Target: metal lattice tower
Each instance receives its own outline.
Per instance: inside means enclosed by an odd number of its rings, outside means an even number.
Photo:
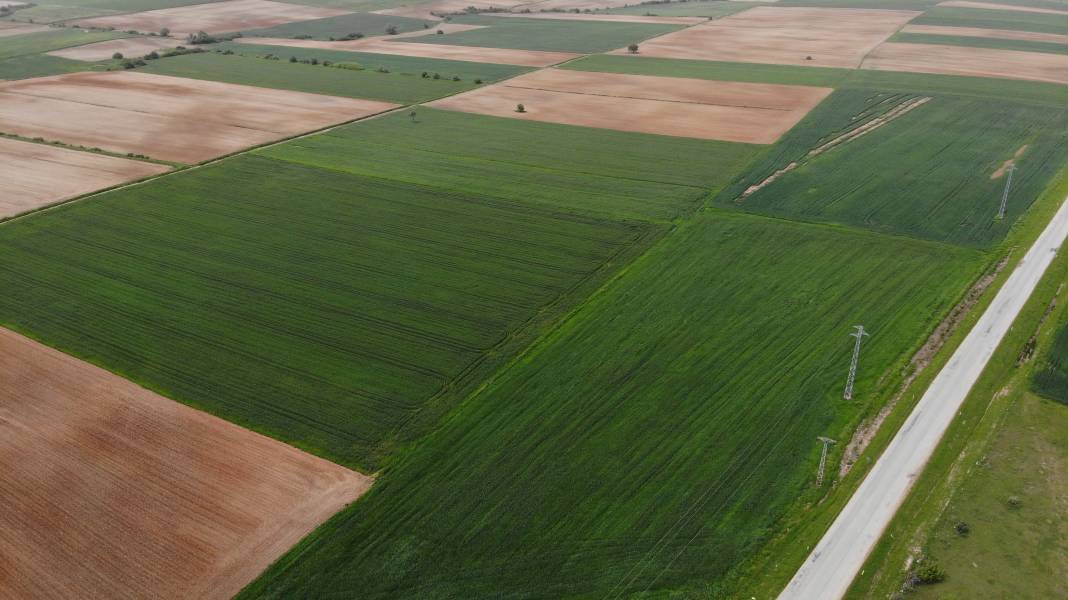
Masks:
[[[848,400],[852,400],[854,382],[857,368],[861,345],[863,337],[870,335],[864,329],[863,325],[858,325],[853,327],[857,330],[849,335],[856,338],[856,340],[844,394],[844,399]]]
[[[817,487],[822,486],[824,475],[827,455],[828,455],[828,446],[837,442],[835,440],[822,436],[817,439],[824,444],[823,446],[817,474]]]
[[[1006,210],[1007,201],[1009,194],[1013,176],[1017,166],[1013,164],[1008,167],[1008,174],[1005,188],[1004,189],[999,210],[997,217],[999,220],[1004,218]]]

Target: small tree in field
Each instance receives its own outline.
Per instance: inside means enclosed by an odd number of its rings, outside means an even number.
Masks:
[[[388,25],[386,28],[386,33],[389,35],[397,35],[398,31],[397,27],[393,25]]]
[[[165,27],[164,27],[159,30],[159,35],[162,37],[167,37],[169,36],[170,32],[169,28]]]
[[[639,49],[639,48],[638,44],[632,43],[627,48],[630,54],[637,54]]]
[[[410,118],[413,123],[416,121],[417,114],[414,110],[409,113]]]
[[[516,105],[516,112],[519,113],[525,113],[526,111],[525,106],[521,103]]]
[[[123,54],[119,52],[115,52],[112,56],[112,58],[116,60],[120,60],[124,58]]]

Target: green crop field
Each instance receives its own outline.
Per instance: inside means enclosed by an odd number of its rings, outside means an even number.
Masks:
[[[404,104],[415,103],[449,95],[476,87],[471,80],[455,82],[449,79],[438,80],[400,73],[382,73],[372,69],[352,70],[329,66],[292,63],[287,60],[269,60],[248,56],[232,55],[210,52],[169,57],[151,61],[139,70],[152,73],[314,93],[393,102]]]
[[[350,34],[360,33],[366,36],[381,36],[387,34],[387,27],[394,26],[399,33],[422,30],[425,24],[433,25],[433,22],[416,19],[370,13],[354,13],[332,17],[284,24],[268,28],[249,30],[244,31],[244,35],[252,37],[272,37],[291,38],[299,36],[309,36],[313,39],[328,40],[333,38],[340,39]]]
[[[42,54],[33,54],[0,60],[0,80],[12,80],[53,75],[97,69],[101,68],[101,64],[73,60]]]
[[[910,43],[937,44],[971,47],[1060,54],[1068,54],[1068,44],[1022,40],[1014,40],[968,36],[935,35],[912,33],[899,33],[889,40],[893,42]]]
[[[1032,383],[1032,390],[1044,396],[1068,405],[1068,324],[1064,324],[1057,332],[1052,346],[1043,360],[1042,366],[1035,371]]]
[[[471,398],[381,477],[369,494],[306,539],[242,594],[241,598],[287,598],[295,596],[462,598],[601,597],[685,588],[695,597],[717,597],[715,583],[771,534],[783,507],[810,491],[819,455],[818,435],[838,435],[862,404],[841,399],[853,323],[865,323],[872,331],[857,389],[869,389],[920,342],[975,272],[979,253],[957,247],[716,211],[699,216],[666,238],[480,393]]]
[[[716,199],[721,206],[803,220],[839,222],[884,232],[982,247],[998,242],[1068,158],[1068,111],[983,100],[936,97],[908,113],[860,137],[807,159],[807,152],[863,121],[842,121],[840,130],[818,122],[874,113],[845,108],[869,99],[873,107],[887,108],[906,100],[906,96],[841,89],[809,116],[806,123],[790,132],[759,168],[753,169]],[[1028,146],[1017,166],[1004,220],[995,219],[1006,182],[1004,176],[995,179],[991,176],[1023,146]],[[801,166],[784,174],[751,195],[742,198],[741,192],[796,159]]]
[[[678,25],[536,19],[526,19],[514,17],[461,16],[451,19],[455,23],[487,26],[483,29],[460,32],[443,36],[431,36],[405,39],[404,43],[431,43],[483,47],[509,48],[530,50],[584,53],[603,52],[619,48],[680,29]]]
[[[393,73],[421,76],[423,72],[440,74],[443,78],[450,79],[455,76],[467,81],[481,80],[488,83],[530,71],[531,69],[518,66],[393,55],[278,46],[227,42],[219,45],[219,49],[250,56],[277,56],[285,60],[292,56],[300,60],[315,58],[319,61],[355,63],[369,70],[385,69]]]
[[[378,470],[393,448],[448,405],[451,397],[477,382],[573,300],[572,295],[594,283],[655,230],[646,226],[578,217],[478,195],[460,194],[256,157],[241,157],[5,224],[0,230],[0,281],[7,291],[0,300],[0,323],[112,370],[159,392],[366,472]]]
[[[0,49],[0,60],[3,60],[30,55],[117,38],[128,37],[127,34],[116,32],[87,32],[75,29],[64,29],[58,28],[53,30],[1,38]]]
[[[57,0],[38,3],[31,7],[19,10],[14,13],[14,20],[27,21],[32,20],[38,23],[49,23],[116,14],[145,11],[212,2],[217,0]]]
[[[958,26],[1016,30],[1060,34],[1068,34],[1068,15],[1002,10],[936,7],[913,20],[911,24]]]
[[[694,210],[707,196],[739,173],[762,146],[595,129],[419,108],[415,123],[405,114],[394,114],[353,124],[256,152],[263,155],[309,165],[430,186],[512,199],[552,208],[613,217],[648,219],[671,219]]]
[[[634,5],[611,8],[597,12],[612,14],[670,16],[698,16],[716,18],[730,15],[751,8],[743,2],[729,2],[721,0],[689,0],[655,4],[641,4],[636,0]]]

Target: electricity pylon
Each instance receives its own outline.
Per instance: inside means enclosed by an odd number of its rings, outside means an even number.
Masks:
[[[817,439],[824,444],[823,446],[817,474],[817,487],[823,486],[822,485],[829,445],[837,443],[835,440],[822,436]]]
[[[1007,201],[1013,176],[1017,166],[1013,164],[1008,167],[1008,173],[1006,185],[1004,189],[999,210],[997,217],[999,220],[1004,218],[1006,210]]]
[[[864,329],[863,325],[858,325],[853,327],[857,330],[849,335],[856,338],[850,367],[843,398],[847,400],[852,400],[854,382],[857,368],[861,345],[863,337],[870,335]]]

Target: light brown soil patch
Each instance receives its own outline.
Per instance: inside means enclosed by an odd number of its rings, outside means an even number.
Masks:
[[[592,10],[612,8],[627,6],[636,3],[635,0],[540,0],[542,1],[529,2],[521,4],[513,8],[513,12],[524,10],[539,11],[550,11],[579,9],[580,10]]]
[[[69,59],[85,61],[96,61],[110,59],[117,51],[127,58],[140,57],[153,51],[174,47],[182,43],[172,38],[150,37],[139,37],[105,41],[48,52],[51,55]]]
[[[50,26],[36,25],[10,21],[0,21],[0,37],[4,37],[24,34],[29,33],[34,33],[51,30]],[[1,2],[0,6],[4,6]]]
[[[388,39],[392,39],[418,37],[422,37],[430,35],[438,35],[437,31],[441,31],[443,35],[485,28],[487,26],[449,23],[442,22],[431,28],[401,33],[388,37]]]
[[[461,46],[442,44],[395,42],[380,38],[368,38],[357,40],[334,42],[314,40],[301,40],[281,38],[240,38],[235,41],[243,43],[276,45],[292,47],[325,49],[409,56],[535,67],[546,67],[579,57],[579,54],[567,53]]]
[[[101,189],[168,171],[166,166],[4,138],[0,138],[0,164],[4,165],[4,179],[0,186],[0,220]]]
[[[1005,78],[1039,81],[1063,84],[1068,83],[1068,55],[930,44],[887,43],[880,46],[865,59],[861,68],[867,69],[984,77]]]
[[[130,152],[168,161],[195,163],[249,147],[394,108],[394,104],[141,73],[116,71],[79,73],[0,83],[0,131],[124,153]]]
[[[302,537],[369,488],[372,479],[158,395],[115,375],[0,328],[0,496],[0,598],[230,598]]]
[[[990,178],[994,180],[1001,178],[1011,166],[1015,165],[1017,160],[1019,160],[1029,147],[1029,144],[1024,144],[1015,152],[1013,157],[1005,161],[997,170],[993,172]]]
[[[323,18],[351,13],[350,11],[322,8],[276,2],[269,0],[226,0],[226,1],[79,20],[79,24],[86,27],[113,27],[119,30],[134,30],[147,33],[156,32],[165,27],[170,29],[173,37],[182,37],[192,32],[203,31],[210,33],[221,33],[269,27],[286,23]]]
[[[534,19],[593,21],[641,23],[691,25],[704,23],[709,20],[703,17],[622,15],[594,13],[558,13],[548,12],[546,13],[503,13],[491,15],[495,17],[508,17]]]
[[[373,11],[378,14],[393,15],[419,19],[434,20],[441,19],[437,15],[461,13],[468,7],[474,7],[481,10],[492,9],[498,9],[507,10],[524,3],[524,0],[433,0],[433,1],[414,5]]]
[[[962,8],[984,9],[1039,13],[1068,15],[1068,10],[1060,10],[1009,4],[990,3],[961,0],[952,0],[940,3],[938,6]]]
[[[759,6],[743,12],[645,41],[641,45],[641,55],[654,57],[832,67],[856,67],[870,51],[920,12],[890,10],[777,7]],[[626,49],[619,49],[613,54],[627,54]]]
[[[919,25],[907,25],[902,29],[902,33],[908,33],[986,38],[1029,41],[1064,44],[1068,44],[1068,35],[1042,33],[1012,30],[943,26]]]
[[[432,107],[505,117],[664,135],[765,144],[774,142],[833,90],[825,88],[711,81],[679,78],[599,73],[562,70],[544,70],[524,75],[501,83],[430,103]],[[518,113],[515,106],[523,103],[527,112]]]

